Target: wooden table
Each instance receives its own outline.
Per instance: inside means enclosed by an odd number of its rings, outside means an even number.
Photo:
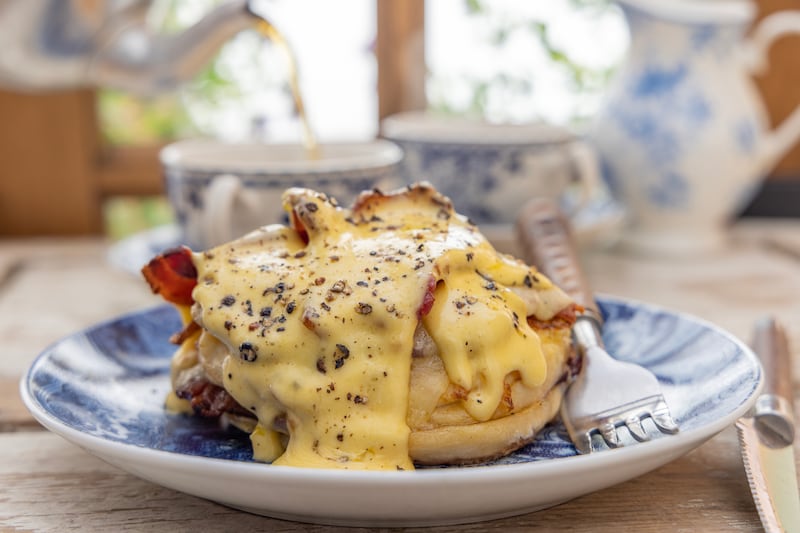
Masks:
[[[67,441],[42,429],[27,412],[18,397],[18,380],[35,356],[51,342],[101,320],[160,303],[135,276],[110,266],[107,257],[108,245],[99,239],[52,240],[0,240],[0,454],[0,531],[43,531],[207,531],[333,531],[342,529],[314,526],[254,516],[154,485],[110,466]],[[792,341],[796,377],[800,372],[800,221],[749,220],[733,226],[731,248],[714,255],[681,260],[652,259],[599,250],[584,250],[588,274],[598,291],[650,302],[699,316],[716,323],[744,340],[750,339],[753,322],[770,312],[785,323]],[[735,432],[730,427],[699,448],[656,471],[601,492],[591,494],[548,510],[497,521],[454,527],[431,528],[435,531],[467,531],[569,528],[574,531],[759,531],[760,524],[744,475]]]

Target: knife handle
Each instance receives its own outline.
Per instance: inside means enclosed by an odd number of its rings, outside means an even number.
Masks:
[[[778,395],[791,403],[792,395],[791,363],[787,337],[784,328],[773,317],[768,317],[761,320],[756,324],[753,342],[753,350],[758,354],[765,371],[765,384],[762,394]]]
[[[759,357],[765,374],[764,388],[756,403],[754,413],[756,424],[760,425],[762,430],[771,433],[774,438],[785,445],[792,444],[794,437],[794,421],[792,403],[793,399],[792,388],[791,363],[788,341],[784,328],[771,316],[759,321],[756,325],[752,345],[753,349]]]
[[[517,219],[516,229],[519,242],[526,260],[533,265],[565,292],[576,302],[586,308],[586,313],[602,324],[602,319],[596,304],[590,285],[581,269],[569,224],[555,200],[547,198],[534,198],[523,207]]]

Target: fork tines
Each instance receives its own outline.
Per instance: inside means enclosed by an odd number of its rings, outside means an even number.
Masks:
[[[623,446],[628,443],[648,441],[662,434],[674,434],[678,432],[678,426],[671,415],[663,395],[659,394],[618,406],[612,409],[574,420],[567,418],[564,421],[575,445],[580,453],[590,453],[603,447],[614,448]],[[602,439],[598,445],[594,444],[596,437]],[[628,433],[620,432],[621,428],[626,428]]]

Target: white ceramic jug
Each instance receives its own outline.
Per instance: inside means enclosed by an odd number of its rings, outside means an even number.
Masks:
[[[623,242],[641,251],[683,255],[710,250],[724,242],[724,230],[727,220],[750,199],[765,175],[800,136],[800,107],[772,132],[763,106],[750,75],[765,70],[768,48],[780,35],[800,31],[800,12],[779,12],[764,18],[748,39],[744,37],[756,13],[751,1],[647,0],[618,0],[631,30],[630,53],[588,135],[598,151],[610,190],[628,212],[630,225],[621,235]]]

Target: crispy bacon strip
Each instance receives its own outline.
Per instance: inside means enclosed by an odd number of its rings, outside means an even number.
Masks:
[[[417,311],[417,318],[420,319],[428,314],[431,310],[435,301],[434,291],[436,290],[437,283],[434,277],[430,276],[426,287],[426,291],[423,297],[423,300],[420,307]]]
[[[192,253],[190,249],[184,246],[169,250],[153,258],[147,265],[142,268],[142,273],[154,293],[159,294],[168,302],[179,305],[193,305],[192,291],[197,283],[197,271],[192,260]]]
[[[561,310],[551,319],[547,321],[538,320],[536,317],[532,316],[527,317],[527,321],[530,326],[535,329],[558,329],[571,328],[576,320],[576,315],[584,310],[583,307],[577,304],[573,303]]]
[[[305,225],[300,217],[294,209],[291,212],[290,227],[296,231],[304,244],[308,244],[309,240],[309,236],[308,231]]]

